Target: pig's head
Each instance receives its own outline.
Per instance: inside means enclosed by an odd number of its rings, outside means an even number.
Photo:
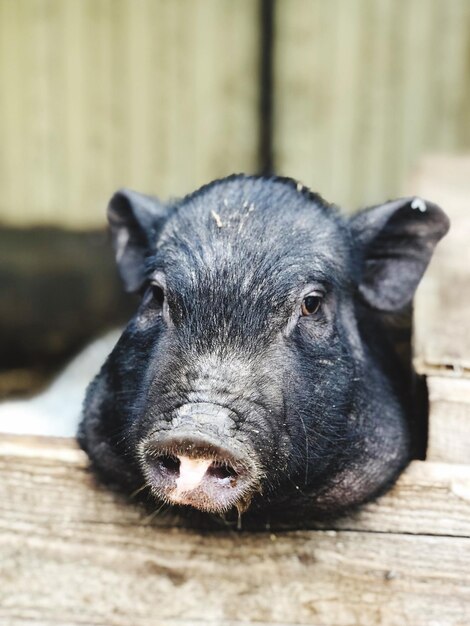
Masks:
[[[216,181],[183,199],[167,204],[125,189],[112,197],[108,212],[119,270],[127,290],[141,294],[139,309],[88,391],[79,438],[101,477],[130,492],[145,487],[157,501],[214,512],[287,506],[310,505],[312,512],[333,514],[375,495],[391,483],[410,457],[407,418],[396,382],[389,372],[393,354],[387,349],[385,331],[380,326],[379,313],[403,310],[410,302],[437,243],[448,229],[448,219],[436,205],[408,197],[368,209],[347,220],[321,198],[290,179],[239,176]]]

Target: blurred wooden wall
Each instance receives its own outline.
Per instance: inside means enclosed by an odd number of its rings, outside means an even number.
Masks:
[[[424,154],[439,152],[454,153],[470,150],[470,0],[278,0],[276,15],[274,122],[274,161],[279,172],[293,175],[320,192],[329,200],[350,208],[379,201],[402,193],[410,172]]]
[[[163,196],[182,194],[213,178],[237,171],[254,172],[260,170],[260,98],[261,0],[0,0],[0,222],[18,225],[53,224],[82,229],[103,225],[106,201],[115,188],[126,185]],[[470,148],[470,0],[277,0],[274,5],[273,70],[273,161],[275,170],[300,179],[330,199],[350,208],[400,193],[410,169],[424,152],[457,152]]]
[[[258,48],[259,36],[258,3],[250,0],[53,0],[0,0],[0,221],[12,224],[53,223],[73,227],[94,227],[104,223],[105,206],[111,193],[122,184],[166,196],[185,193],[209,180],[239,170],[254,171],[258,164]]]

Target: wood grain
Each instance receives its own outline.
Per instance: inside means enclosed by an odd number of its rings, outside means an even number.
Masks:
[[[165,526],[165,520],[148,520],[141,511],[95,485],[86,470],[86,458],[70,440],[2,436],[0,440],[0,623],[15,626],[26,624],[116,626],[166,624],[280,624],[423,626],[433,623],[466,626],[470,604],[470,467],[414,461],[391,492],[356,515],[336,522],[321,530],[251,533],[230,531],[208,532]]]
[[[0,619],[3,624],[86,624],[114,626],[169,624],[239,624],[260,623],[279,624],[428,626],[432,623],[465,626],[470,609],[469,584],[470,539],[325,531],[264,535],[237,534],[202,535],[179,529],[131,528],[116,524],[90,525],[88,529],[56,532],[45,535],[39,524],[26,534],[21,526],[1,533],[2,565],[4,572],[0,594]]]
[[[430,412],[429,419],[429,430],[427,454],[427,460],[453,463],[461,463],[470,465],[470,379],[465,378],[429,376],[427,380]]]
[[[470,157],[431,156],[423,160],[408,183],[409,192],[432,200],[441,205],[450,217],[451,225],[449,233],[438,245],[430,265],[419,287],[415,298],[414,343],[415,366],[420,373],[443,376],[470,376],[470,341],[469,322],[470,300],[470,246],[469,242],[470,224],[469,200],[470,196]]]
[[[184,520],[159,515],[150,521],[147,514],[135,507],[123,502],[119,497],[96,485],[87,470],[87,458],[72,440],[56,438],[12,436],[3,435],[0,439],[0,470],[2,477],[0,488],[0,508],[2,521],[14,525],[16,519],[33,526],[40,521],[52,531],[60,530],[66,520],[73,520],[74,527],[91,523],[103,524],[116,523],[129,526],[145,523],[163,527],[187,524]],[[367,505],[353,515],[325,524],[306,519],[299,523],[301,527],[372,532],[388,532],[470,537],[470,466],[462,465],[414,461],[405,471],[394,488],[376,502]],[[286,528],[286,522],[271,520],[271,528]],[[32,519],[25,502],[35,510]]]

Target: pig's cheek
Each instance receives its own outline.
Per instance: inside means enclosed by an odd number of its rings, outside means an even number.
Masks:
[[[330,324],[328,321],[300,320],[297,329],[298,335],[303,342],[323,348],[328,348],[336,335],[334,325]]]
[[[294,447],[293,438],[291,432],[289,432],[288,424],[284,422],[284,429],[281,435],[280,439],[279,448],[279,452],[275,460],[275,468],[284,473],[288,472],[291,464],[294,451]]]
[[[291,456],[294,449],[293,435],[294,427],[290,424],[287,415],[270,413],[270,421],[262,426],[256,425],[252,427],[252,444],[257,456],[267,475],[273,476],[279,472],[285,473],[288,467]]]
[[[337,318],[336,308],[325,306],[320,317],[318,318],[308,317],[300,317],[297,323],[296,330],[304,337],[309,340],[320,342],[328,342],[335,333]]]
[[[145,309],[138,312],[135,318],[135,327],[137,331],[144,331],[149,329],[157,325],[161,322],[162,316],[161,311],[158,311],[150,309]]]

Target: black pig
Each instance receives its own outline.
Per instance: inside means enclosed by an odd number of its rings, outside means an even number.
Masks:
[[[404,381],[382,320],[383,312],[398,312],[409,304],[436,245],[448,229],[448,219],[438,206],[413,197],[391,201],[346,218],[319,196],[291,179],[237,175],[210,183],[183,199],[166,204],[126,189],[113,195],[108,211],[118,266],[127,290],[142,293],[140,307],[88,391],[78,438],[102,479],[130,493],[146,485],[156,501],[188,506],[207,512],[289,510],[294,518],[303,509],[313,516],[336,515],[379,494],[391,485],[410,458],[409,419]]]

